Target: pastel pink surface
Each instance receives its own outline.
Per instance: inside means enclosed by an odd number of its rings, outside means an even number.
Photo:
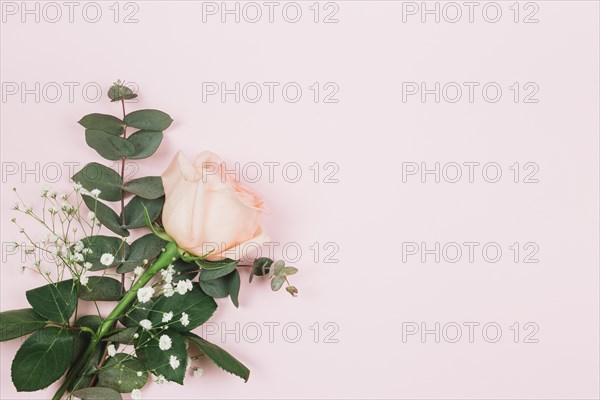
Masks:
[[[3,259],[0,274],[0,310],[28,307],[23,292],[44,283],[38,276],[19,273],[20,259],[7,251],[6,243],[20,239],[11,219],[12,187],[39,206],[39,189],[47,183],[66,189],[71,172],[100,157],[85,145],[83,130],[75,121],[91,112],[120,113],[104,96],[96,103],[86,100],[81,91],[85,83],[99,83],[104,89],[117,78],[137,83],[141,101],[128,104],[128,109],[155,108],[168,112],[175,120],[156,156],[134,164],[128,174],[160,175],[179,148],[191,156],[208,148],[233,164],[261,166],[262,178],[249,185],[262,195],[269,210],[264,222],[279,257],[295,258],[294,249],[302,250],[294,283],[300,290],[300,298],[271,292],[264,280],[242,285],[239,310],[223,300],[206,336],[245,362],[252,372],[248,384],[206,363],[202,378],[187,377],[185,386],[149,384],[143,391],[145,399],[184,398],[599,398],[598,118],[599,52],[598,2],[540,2],[539,24],[514,24],[509,14],[499,23],[401,23],[402,2],[339,2],[338,24],[313,23],[309,3],[300,3],[305,14],[301,22],[220,23],[218,17],[202,23],[202,2],[138,2],[137,23],[114,23],[110,3],[100,2],[105,17],[93,25],[76,16],[74,23],[24,22],[12,16],[1,24],[1,81],[44,85],[55,82],[64,89],[57,103],[16,95],[2,100],[1,134],[2,182],[1,198]],[[507,175],[513,162],[536,162],[540,167],[538,184],[513,184],[509,175],[498,183],[402,183],[402,162],[499,162]],[[501,82],[510,100],[512,82],[538,82],[540,103],[403,102],[401,91],[403,82]],[[539,244],[538,264],[513,263],[510,252],[499,262],[420,263],[417,259],[402,263],[401,242],[470,242],[501,242],[505,250],[514,242]],[[301,102],[267,102],[202,101],[202,82],[282,82],[297,82],[304,90]],[[434,323],[495,322],[503,328],[503,338],[496,343],[463,338],[457,343],[401,339],[403,322]],[[21,339],[0,345],[0,399],[49,399],[55,386],[39,393],[17,393],[10,379],[10,365]],[[337,82],[339,103],[314,103],[310,85]],[[513,343],[513,323],[537,323],[539,343]],[[281,172],[291,162],[299,165],[303,177],[295,183]],[[271,183],[265,163],[279,162]],[[65,82],[78,82],[71,102]],[[333,170],[339,182],[324,182]],[[294,343],[298,326],[302,336]]]

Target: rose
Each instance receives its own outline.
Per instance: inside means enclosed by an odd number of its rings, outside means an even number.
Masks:
[[[165,194],[165,201],[162,217],[162,222],[166,231],[175,241],[180,248],[194,255],[200,256],[212,251],[207,257],[208,260],[220,260],[226,258],[248,258],[248,252],[267,240],[260,221],[263,210],[263,202],[259,196],[233,179],[230,174],[224,173],[224,162],[212,152],[205,151],[197,156],[192,164],[180,151],[162,175]]]

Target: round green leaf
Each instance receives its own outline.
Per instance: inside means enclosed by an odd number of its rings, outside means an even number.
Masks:
[[[148,331],[142,330],[136,346],[136,352],[139,358],[148,370],[152,371],[156,375],[163,375],[169,381],[173,381],[182,384],[185,376],[187,359],[187,351],[183,338],[179,333],[170,329],[167,331]],[[171,340],[171,348],[164,351],[160,349],[159,344],[160,336],[167,335]],[[176,357],[180,362],[179,368],[173,369],[169,363],[171,355]]]
[[[36,332],[25,341],[17,352],[12,364],[11,371],[12,380],[17,390],[30,392],[44,389],[63,375],[71,363],[73,351],[73,335],[70,331],[56,327],[48,327]]]
[[[134,94],[132,90],[128,87],[126,85],[117,83],[110,87],[107,93],[108,97],[112,100],[110,101],[113,102],[124,100],[128,100],[136,98],[138,94]]]
[[[135,148],[133,152],[129,154],[129,159],[143,159],[148,157],[155,153],[159,146],[163,138],[163,133],[159,131],[140,130],[134,133],[127,139]]]
[[[87,286],[80,285],[79,298],[88,301],[117,301],[121,299],[121,283],[115,279],[109,277],[93,276],[89,276]]]
[[[275,276],[271,281],[271,287],[273,291],[278,291],[282,287],[285,282],[285,276],[277,275],[279,276]]]
[[[164,196],[164,190],[162,181],[161,177],[157,176],[150,176],[133,180],[129,182],[124,185],[124,189],[128,192],[139,196],[145,199],[156,199],[160,197]]]
[[[123,138],[100,130],[87,129],[85,134],[86,142],[89,146],[98,152],[98,154],[106,159],[115,161],[127,156],[135,151],[135,147],[134,144]]]
[[[89,191],[96,189],[101,191],[99,198],[109,201],[117,201],[121,199],[122,195],[121,190],[123,185],[123,181],[118,173],[112,169],[98,163],[93,162],[88,164],[81,170],[72,177],[73,182],[80,183],[83,187]]]
[[[125,262],[117,268],[117,273],[121,274],[132,271],[138,266],[142,266],[144,264],[144,260],[152,261],[154,259],[161,253],[162,249],[166,246],[167,242],[154,234],[150,233],[135,240],[130,246],[130,251]]]
[[[146,109],[144,110],[140,110],[130,113],[125,116],[124,121],[127,126],[134,127],[140,129],[154,131],[163,131],[169,127],[173,121],[169,115],[161,111],[152,109]]]
[[[115,135],[119,136],[123,134],[124,128],[125,123],[118,118],[111,115],[102,114],[96,113],[95,113],[84,116],[78,123],[88,129],[92,129],[99,130]]]
[[[85,248],[90,248],[93,253],[85,255],[85,262],[89,262],[92,264],[91,271],[96,271],[118,266],[122,262],[121,255],[122,251],[121,250],[122,246],[125,247],[125,258],[127,257],[129,250],[129,245],[118,237],[98,235],[94,235],[82,239]],[[114,256],[114,261],[112,265],[108,266],[103,265],[100,261],[101,257],[105,252]]]
[[[53,284],[49,284],[26,292],[26,296],[29,303],[38,314],[54,322],[63,323],[67,323],[74,312],[77,305],[77,288],[71,279]]]
[[[20,337],[36,331],[44,327],[48,323],[48,319],[41,316],[32,309],[22,309],[18,310],[6,311],[0,313],[0,341],[5,341]]]
[[[119,392],[118,392],[113,389],[101,387],[92,387],[78,390],[72,393],[74,396],[83,400],[122,400],[122,397]]]
[[[173,312],[174,316],[169,324],[169,328],[184,332],[189,331],[199,326],[207,321],[213,315],[217,308],[215,300],[199,289],[198,285],[194,284],[193,290],[183,295],[176,293],[169,297],[161,296],[154,304],[148,318],[154,327],[164,325],[162,318],[165,313]],[[183,312],[188,313],[189,323],[187,326],[183,326],[180,321]]]
[[[121,353],[117,353],[114,357],[110,357],[98,374],[98,384],[103,387],[111,388],[121,393],[129,393],[136,389],[142,388],[148,380],[148,373],[142,363],[136,358],[127,354]],[[141,376],[138,376],[138,372],[142,372]]]

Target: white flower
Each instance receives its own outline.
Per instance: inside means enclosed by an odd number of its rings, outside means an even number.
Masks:
[[[187,313],[183,312],[180,320],[181,324],[185,327],[189,325],[189,317]]]
[[[136,373],[138,377],[141,377],[143,375],[142,371],[137,371],[137,373]]]
[[[164,376],[163,375],[159,375],[157,378],[157,380],[155,382],[160,385],[161,384],[167,383],[166,382],[166,380]]]
[[[142,395],[140,390],[138,389],[133,389],[131,393],[131,398],[134,400],[140,400],[142,399]],[[139,375],[137,376],[141,376],[141,372],[138,372]]]
[[[87,215],[87,218],[92,221],[94,221],[96,219],[96,215],[93,211],[89,211]]]
[[[58,209],[52,206],[48,208],[48,212],[51,214],[56,214],[58,213]]]
[[[15,202],[11,208],[13,210],[19,210],[19,204]]]
[[[146,330],[150,330],[152,327],[152,325],[151,321],[147,319],[142,319],[144,320],[139,321],[139,325],[144,329]]]
[[[89,279],[89,277],[87,276],[81,276],[80,279],[80,284],[84,286],[87,286]]]
[[[133,336],[134,340],[135,339],[139,338],[139,334],[137,333],[136,332]]]
[[[85,262],[83,265],[83,267],[87,270],[91,269],[93,265],[91,265],[93,264],[89,262]]]
[[[172,368],[172,369],[176,369],[180,366],[180,362],[176,356],[172,355],[171,354],[169,361],[169,363]]]
[[[84,248],[82,251],[83,254],[91,254],[93,253],[93,249],[89,248]]]
[[[168,284],[172,283],[172,279],[174,274],[175,274],[174,266],[171,264],[165,269],[161,271],[161,275],[163,276],[163,280]]]
[[[181,295],[184,295],[187,291],[191,291],[193,289],[193,285],[191,281],[188,279],[184,280],[186,281],[179,281],[176,288],[177,292]]]
[[[172,284],[168,283],[163,286],[163,294],[165,297],[169,297],[173,296],[175,292],[173,288]]]
[[[90,194],[95,198],[96,198],[100,195],[101,191],[102,190],[96,189],[94,189],[90,191]]]
[[[149,301],[151,301],[150,300],[154,294],[154,289],[151,287],[143,287],[145,288],[140,288],[137,293],[137,297],[140,303],[145,303]]]
[[[46,185],[43,189],[42,187],[41,193],[41,197],[47,197],[48,193],[51,191],[51,187],[47,186]]]
[[[106,266],[110,266],[112,265],[114,261],[114,257],[112,254],[108,253],[104,253],[101,257],[100,260],[101,264],[105,265]]]
[[[73,183],[73,187],[74,191],[78,192],[79,191],[82,189],[82,185],[78,183]]]
[[[172,341],[170,337],[166,335],[162,335],[159,340],[159,348],[164,351],[169,350],[172,346]]]
[[[75,253],[73,259],[77,262],[82,262],[84,261],[84,257],[83,254],[79,253]]]
[[[67,200],[68,197],[67,194],[61,194],[60,197],[62,200]]]
[[[74,250],[77,252],[82,252],[84,248],[84,246],[83,242],[79,241],[74,245]]]
[[[138,266],[134,269],[134,274],[137,276],[139,276],[143,274],[144,270],[142,267]]]
[[[107,353],[109,357],[114,357],[116,354],[116,349],[114,345],[112,344],[107,347]]]
[[[193,375],[194,377],[198,377],[202,376],[203,372],[203,369],[201,368],[193,368]]]
[[[164,314],[161,321],[166,323],[170,321],[173,317],[173,312],[171,311],[169,312]]]

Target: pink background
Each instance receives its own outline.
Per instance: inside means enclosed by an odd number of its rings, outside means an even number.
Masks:
[[[57,163],[61,164],[59,188],[68,186],[69,171],[63,163],[97,161],[99,157],[85,146],[83,131],[75,121],[91,112],[120,113],[119,107],[102,98],[97,104],[82,96],[80,87],[92,81],[106,89],[117,77],[140,85],[140,102],[127,105],[129,110],[158,107],[175,118],[156,157],[138,164],[143,175],[159,174],[180,147],[190,155],[210,148],[231,163],[298,162],[303,174],[298,183],[288,183],[277,169],[273,183],[264,178],[250,185],[263,194],[271,212],[264,220],[273,241],[299,243],[301,273],[292,279],[301,292],[297,300],[284,293],[272,293],[264,281],[242,285],[240,310],[223,300],[214,321],[234,331],[236,321],[241,324],[239,341],[233,334],[207,336],[243,360],[253,372],[247,384],[205,363],[203,377],[187,379],[185,386],[148,384],[143,398],[599,398],[598,113],[599,28],[597,2],[538,1],[537,24],[513,23],[509,2],[500,2],[504,15],[499,23],[486,23],[478,12],[474,23],[420,22],[417,15],[402,23],[402,2],[340,1],[336,24],[313,23],[310,2],[300,2],[304,17],[293,25],[275,14],[275,21],[221,23],[216,16],[202,23],[202,2],[137,1],[137,23],[114,23],[110,2],[100,2],[104,14],[97,24],[85,22],[78,7],[73,24],[64,18],[55,23],[6,15],[1,28],[1,79],[4,86],[1,106],[2,226],[1,310],[28,307],[23,291],[42,284],[40,277],[19,273],[20,257],[7,253],[5,243],[20,239],[9,219],[15,185],[26,199],[35,199]],[[474,183],[421,183],[415,176],[402,183],[402,162],[461,162],[500,163],[504,177],[494,185],[477,178]],[[499,263],[486,263],[479,255],[474,263],[422,262],[415,255],[403,264],[401,242],[470,242],[499,242],[505,254]],[[401,101],[404,82],[498,82],[504,91],[501,101],[491,104],[477,97],[474,102]],[[304,89],[301,101],[289,104],[279,96],[272,102],[220,102],[216,96],[202,103],[202,82],[297,82]],[[496,322],[504,332],[498,343],[487,343],[478,330],[472,344],[464,337],[457,343],[413,336],[402,342],[402,322],[434,323]],[[17,394],[10,380],[10,364],[21,340],[1,344],[1,399],[47,399],[53,391]],[[62,96],[53,104],[48,93],[36,102],[33,96],[7,95],[6,82],[26,83],[29,88],[55,82],[63,87]],[[514,103],[509,87],[514,82],[536,82],[540,89],[537,104]],[[539,264],[515,263],[508,247],[513,243],[537,242]],[[336,104],[314,103],[309,85],[334,81],[339,87]],[[510,164],[536,162],[538,184],[512,183]],[[310,166],[317,162],[338,164],[337,183],[323,183],[323,172],[316,184]],[[325,262],[323,248],[315,261],[311,244],[337,243],[336,263]],[[303,330],[298,343],[288,343],[281,327],[294,322]],[[523,324],[536,323],[538,343],[523,343]],[[328,321],[338,327],[334,343],[325,343]],[[510,325],[521,324],[520,343],[514,343]],[[265,323],[280,323],[270,344]],[[253,344],[253,322],[261,326],[263,337]],[[64,82],[78,82],[72,102]],[[318,343],[310,326],[320,323]],[[39,174],[24,173],[37,167]]]

